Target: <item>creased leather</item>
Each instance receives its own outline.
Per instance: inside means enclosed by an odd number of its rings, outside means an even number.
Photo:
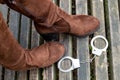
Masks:
[[[49,42],[41,45],[32,49],[26,49],[22,48],[13,36],[13,35],[10,31],[7,25],[4,21],[1,12],[0,15],[0,64],[7,68],[14,70],[27,70],[35,67],[44,68],[42,67],[47,67],[58,61],[64,54],[65,49],[63,45],[57,42]]]
[[[37,30],[40,34],[57,33],[68,33],[78,36],[84,36],[92,33],[97,29],[99,28],[100,23],[98,19],[92,16],[84,15],[70,15],[61,9],[53,3],[52,2],[51,0],[4,0],[4,3],[8,5],[11,8],[25,15],[34,20],[35,26]]]

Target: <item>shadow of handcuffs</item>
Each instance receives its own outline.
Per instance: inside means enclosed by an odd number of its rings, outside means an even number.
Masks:
[[[92,38],[91,42],[92,52],[93,56],[94,54],[93,58],[92,58],[88,61],[83,62],[78,59],[75,59],[69,56],[66,56],[61,59],[58,63],[58,69],[63,72],[69,72],[75,69],[80,68],[80,64],[85,63],[89,63],[93,61],[96,57],[97,56],[101,56],[101,55],[104,51],[105,53],[108,47],[108,42],[106,38],[104,36],[98,35],[99,36],[94,36],[96,37]],[[100,49],[94,46],[94,41],[97,39],[99,39],[97,38],[102,39],[105,41],[106,45],[103,49]],[[71,62],[71,67],[68,69],[63,69],[61,66],[61,65],[64,60],[70,60]]]

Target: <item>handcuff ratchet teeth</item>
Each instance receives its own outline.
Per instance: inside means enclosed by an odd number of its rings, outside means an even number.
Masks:
[[[99,35],[95,37],[91,40],[92,52],[93,55],[94,53],[94,57],[88,61],[84,62],[86,61],[83,62],[78,59],[75,59],[71,57],[67,56],[62,58],[58,63],[58,67],[60,71],[65,72],[69,72],[80,67],[80,64],[85,63],[90,63],[96,56],[100,56],[102,53],[102,52],[107,50],[108,46],[108,42],[106,38],[100,35]],[[101,39],[105,40],[106,44],[105,48],[101,49],[96,48],[93,44],[94,42],[97,38],[101,38]],[[66,59],[67,59],[71,61],[71,66],[68,70],[67,68],[66,70],[61,68],[61,63]]]

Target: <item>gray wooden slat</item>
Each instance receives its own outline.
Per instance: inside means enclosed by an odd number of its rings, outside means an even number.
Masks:
[[[95,34],[95,36],[100,35],[106,36],[105,35],[105,26],[104,11],[103,0],[92,0],[92,3],[93,7],[92,5],[93,11],[92,9],[93,16],[97,17],[100,21],[100,28]],[[107,57],[107,53],[102,54],[99,58],[98,56],[95,60],[95,72],[96,70],[95,75],[96,80],[108,80],[108,68]],[[96,41],[95,45],[99,47],[102,47],[103,48],[105,44],[101,42],[103,41],[102,40],[100,41],[96,42],[98,41]]]
[[[43,73],[44,77],[43,75],[43,80],[55,80],[56,78],[55,69],[54,71],[55,68],[53,64],[51,67],[45,69]]]
[[[29,40],[29,33],[30,29],[29,31],[30,27],[30,19],[26,18],[28,17],[22,16],[21,18],[21,22],[20,35],[20,43],[23,48],[28,48]],[[21,72],[17,72],[17,76],[18,80],[27,80],[27,71],[19,71]]]
[[[77,38],[77,58],[81,59],[79,60],[82,61],[88,61],[89,59],[89,38],[87,37],[85,38]],[[78,70],[77,77],[78,75],[77,79],[80,80],[90,80],[90,63],[84,63],[86,64],[81,64],[81,66]],[[88,11],[87,6],[87,0],[76,0],[76,14],[87,14],[87,9]]]
[[[33,48],[41,45],[38,43],[42,40],[40,40],[40,35],[36,30],[33,23],[32,22],[32,26],[31,39],[31,48]]]
[[[39,34],[37,33],[35,28],[33,24],[32,26],[32,30],[31,39],[31,48],[33,48],[39,46],[39,40],[40,42]],[[33,80],[40,80],[39,77],[40,73],[39,75],[39,69],[31,69],[30,72],[30,78],[28,79]]]
[[[72,56],[72,37],[68,35],[62,35],[61,38],[61,42],[62,40],[65,47],[66,51],[65,53],[65,56]],[[71,12],[71,0],[60,0],[60,5],[61,9],[70,14]],[[64,73],[60,71],[59,74],[59,80],[72,80],[72,76],[73,78],[72,73],[73,72]],[[69,61],[64,61],[66,62],[63,62],[62,66],[65,67],[69,67],[70,65]]]
[[[27,71],[21,71],[17,72],[17,79],[15,80],[27,80]]]
[[[14,80],[15,78],[15,72],[11,70],[7,69],[5,69],[4,80]]]
[[[21,19],[21,23],[20,34],[20,44],[21,44],[23,48],[27,48],[28,49],[29,40],[30,26],[30,19],[22,15]]]
[[[87,3],[89,1],[85,0],[76,0],[76,14],[78,14],[83,15],[81,14],[86,15],[88,14]]]
[[[9,27],[13,34],[16,39],[18,39],[18,35],[19,21],[19,14],[18,13],[13,11],[12,9],[10,12],[9,23]],[[15,78],[15,72],[11,70],[5,69],[4,80],[14,80]]]
[[[20,17],[19,13],[16,12],[12,10],[10,10],[9,21],[9,26],[11,27],[9,27],[16,39],[18,39],[18,35],[19,31],[18,32],[19,28],[19,17]]]
[[[8,12],[7,14],[8,10],[8,7],[5,5],[0,4],[0,11],[1,11],[3,15],[5,20],[7,20],[7,16]]]
[[[112,72],[113,76],[112,75],[113,79],[114,80],[119,80],[120,78],[120,21],[118,7],[118,0],[113,0],[115,1],[111,0],[108,0],[108,4],[109,16],[109,21],[110,31],[111,45],[111,49],[112,61],[111,59],[112,64],[112,68],[113,68]]]
[[[30,72],[30,80],[39,80],[39,69],[34,68],[36,69],[31,69]]]

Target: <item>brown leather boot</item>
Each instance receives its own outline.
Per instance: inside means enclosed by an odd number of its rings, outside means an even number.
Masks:
[[[51,65],[60,59],[63,55],[65,50],[62,44],[56,42],[52,42],[46,43],[40,46],[29,50],[23,49],[15,39],[9,29],[4,21],[1,12],[0,14],[0,64],[3,65],[3,66],[13,70],[24,70],[29,69],[35,67],[44,68],[42,67],[47,67]]]
[[[99,24],[99,20],[92,16],[84,15],[70,15],[65,12],[62,10],[57,6],[53,3],[52,2],[51,0],[4,0],[7,5],[11,8],[29,17],[34,20],[35,24],[35,26],[37,30],[40,34],[55,33],[68,33],[78,36],[84,36],[88,35],[92,33],[97,29],[100,27],[98,27],[100,23]]]

